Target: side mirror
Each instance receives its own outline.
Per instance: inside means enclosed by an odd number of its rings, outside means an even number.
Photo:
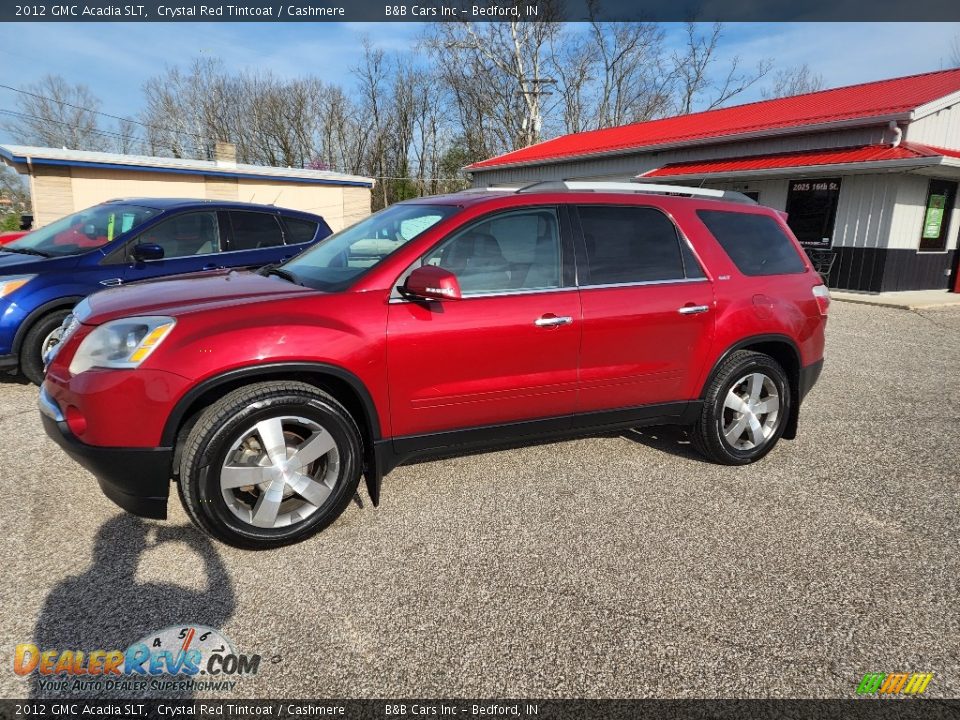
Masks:
[[[414,298],[428,300],[458,300],[462,298],[459,283],[455,274],[445,269],[430,265],[426,265],[413,270],[408,277],[402,289],[405,294]]]
[[[141,262],[145,261],[160,260],[164,258],[164,250],[160,245],[148,243],[134,245],[132,253],[134,259]]]

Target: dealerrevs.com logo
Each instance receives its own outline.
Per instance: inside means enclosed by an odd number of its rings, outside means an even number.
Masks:
[[[124,649],[76,649],[42,648],[30,643],[16,645],[13,668],[18,676],[38,675],[39,689],[52,691],[103,690],[158,691],[179,690],[233,690],[237,677],[256,674],[260,666],[261,655],[238,653],[234,646],[220,631],[204,626],[172,626],[146,636]]]
[[[902,695],[909,696],[915,696],[923,693],[933,678],[933,673],[866,673],[855,691],[859,694],[890,696]]]

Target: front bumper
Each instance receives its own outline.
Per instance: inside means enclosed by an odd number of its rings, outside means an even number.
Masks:
[[[159,519],[166,519],[172,467],[173,448],[123,448],[94,446],[82,442],[71,432],[59,407],[47,392],[45,388],[41,388],[39,402],[40,413],[46,433],[74,460],[95,475],[102,491],[109,499],[128,512],[143,517]]]

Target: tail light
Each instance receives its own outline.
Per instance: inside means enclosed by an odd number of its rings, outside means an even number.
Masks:
[[[821,316],[827,317],[831,301],[831,298],[829,290],[825,285],[817,285],[812,288],[812,293],[817,303]]]

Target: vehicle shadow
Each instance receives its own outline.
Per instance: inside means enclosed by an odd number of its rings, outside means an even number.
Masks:
[[[96,537],[92,563],[82,574],[65,579],[49,591],[34,630],[33,642],[41,652],[49,649],[83,651],[86,655],[95,650],[124,650],[137,641],[167,627],[202,625],[218,629],[232,616],[236,604],[232,582],[222,561],[210,540],[189,526],[155,525],[125,513],[112,518],[101,526]],[[137,582],[137,572],[144,552],[170,542],[186,544],[191,552],[180,553],[188,563],[200,560],[201,566],[196,569],[205,582],[206,589],[196,590],[171,582]],[[73,680],[90,681],[92,676],[66,674],[43,676],[35,672],[30,677],[30,697],[147,697],[190,698],[192,692],[148,690],[142,693],[123,689],[75,689]],[[187,680],[188,676],[162,676],[160,680]],[[50,687],[50,681],[68,681],[65,687]],[[130,678],[115,674],[114,682]]]
[[[12,372],[8,370],[0,371],[0,385],[21,385],[26,386],[31,384],[29,380],[23,375],[17,372]]]
[[[657,426],[653,427],[637,428],[622,432],[620,436],[642,445],[687,459],[699,460],[703,463],[704,459],[693,447],[687,430],[678,426]]]

